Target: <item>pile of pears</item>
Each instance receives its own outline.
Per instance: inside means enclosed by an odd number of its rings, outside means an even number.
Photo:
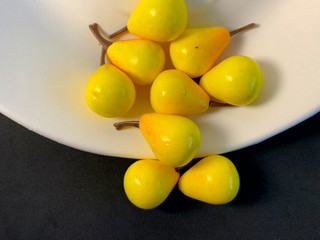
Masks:
[[[117,130],[130,126],[139,128],[157,159],[145,159],[134,162],[127,170],[124,177],[124,190],[129,200],[136,206],[143,209],[152,209],[163,203],[177,183],[181,192],[190,197],[211,204],[224,204],[233,200],[237,195],[240,184],[239,176],[236,168],[230,160],[220,155],[210,155],[193,164],[201,144],[201,134],[197,125],[186,116],[206,112],[213,103],[240,106],[248,105],[256,99],[260,92],[262,85],[262,73],[257,63],[249,57],[240,55],[232,56],[215,65],[215,62],[230,42],[230,37],[235,33],[253,26],[245,27],[237,31],[229,32],[226,28],[218,26],[199,28],[187,28],[188,12],[184,0],[140,0],[127,22],[127,30],[138,38],[113,42],[104,39],[98,30],[98,24],[90,25],[91,29],[103,47],[102,59],[106,54],[111,63],[101,62],[101,65],[88,81],[85,91],[85,99],[90,109],[98,115],[109,118],[113,118],[121,116],[128,112],[135,102],[136,94],[135,85],[151,85],[150,92],[150,101],[154,112],[143,114],[139,121],[130,121],[115,123]],[[174,69],[165,69],[166,53],[160,43],[169,43],[169,55],[173,65]],[[191,167],[180,177],[180,170],[186,166]],[[201,79],[197,83],[194,79]]]

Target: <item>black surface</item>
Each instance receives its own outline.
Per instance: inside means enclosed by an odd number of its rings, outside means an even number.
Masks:
[[[100,156],[80,151],[61,145],[36,134],[0,115],[0,239],[210,239],[320,239],[320,226],[319,222],[320,210],[320,133],[319,128],[320,114],[313,117],[281,134],[254,146],[224,155],[230,158],[238,169],[241,181],[240,193],[232,203],[221,206],[213,206],[190,199],[181,194],[176,187],[163,205],[153,210],[141,210],[135,207],[127,200],[122,187],[122,178],[127,168],[134,160]]]

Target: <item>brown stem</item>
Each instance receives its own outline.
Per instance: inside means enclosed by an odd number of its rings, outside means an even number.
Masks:
[[[184,168],[188,167],[195,164],[199,159],[195,159],[197,158],[193,159],[188,163],[186,165],[179,167],[177,167],[174,169],[178,172]]]
[[[114,127],[118,130],[120,130],[126,127],[134,127],[139,128],[139,121],[125,121],[121,122],[118,122],[113,124]]]
[[[210,100],[209,103],[209,107],[221,107],[234,106],[227,103],[224,103],[216,102],[212,100]]]
[[[245,26],[235,30],[231,31],[230,32],[230,36],[232,36],[238,33],[243,31],[254,27],[257,26],[255,23],[250,23],[252,24],[249,24]],[[108,38],[112,39],[113,38],[124,32],[128,30],[126,25],[125,27],[124,27],[113,33],[109,35],[108,34]]]
[[[250,23],[252,24],[249,24],[245,26],[232,31],[230,31],[230,36],[232,36],[238,33],[254,27],[257,25],[254,23]]]
[[[102,46],[106,49],[112,44],[112,43],[113,42],[109,41],[102,36],[99,30],[99,27],[97,23],[96,23],[89,25],[89,28],[93,34]]]
[[[127,31],[127,26],[124,27],[113,33],[109,35],[108,34],[108,38],[112,39],[113,38],[126,31]]]
[[[100,63],[100,67],[101,66],[105,64],[105,58],[106,50],[102,45],[101,50]]]

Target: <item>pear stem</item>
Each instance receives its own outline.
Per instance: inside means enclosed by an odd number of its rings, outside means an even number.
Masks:
[[[251,28],[255,27],[257,25],[254,23],[250,23],[252,24],[249,24],[245,26],[238,29],[234,30],[230,32],[230,36],[232,36],[238,33]],[[127,27],[128,26],[125,26],[123,27],[117,31],[111,34],[107,35],[109,39],[110,38],[111,39],[128,30]]]
[[[125,27],[124,27],[113,33],[109,35],[108,34],[108,38],[112,39],[113,38],[128,30],[126,25]]]
[[[107,49],[113,42],[109,41],[102,36],[99,30],[99,25],[96,23],[89,25],[89,28],[93,34],[99,42],[103,47],[103,48]]]
[[[230,36],[232,36],[240,32],[247,30],[256,26],[256,24],[254,23],[250,23],[252,24],[249,24],[240,28],[236,29],[232,31],[230,31]]]
[[[212,100],[210,100],[209,103],[209,107],[221,107],[234,106],[227,103],[224,103],[216,102]]]
[[[185,168],[195,164],[199,159],[195,158],[190,161],[190,162],[183,166],[179,167],[177,167],[175,168],[176,172],[178,172]]]
[[[139,128],[139,121],[124,121],[122,122],[118,122],[113,124],[113,125],[117,130],[121,130],[126,127],[134,127]]]
[[[100,63],[100,67],[101,66],[105,64],[105,58],[106,50],[102,45],[101,50]]]

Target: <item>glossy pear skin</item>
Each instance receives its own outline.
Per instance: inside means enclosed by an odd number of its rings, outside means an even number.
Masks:
[[[230,41],[230,35],[228,30],[222,27],[208,27],[206,28],[190,28],[186,29],[184,33],[178,38],[170,43],[170,56],[173,64],[175,68],[180,70],[186,73],[192,78],[196,78],[201,76],[211,69],[218,58],[229,43]]]
[[[137,161],[130,166],[127,170],[125,174],[123,183],[125,192],[129,200],[136,206],[143,209],[152,209],[158,206],[163,203],[179,180],[180,174],[173,168],[167,166],[156,160],[150,160],[141,160]]]
[[[211,155],[201,160],[184,173],[180,178],[178,186],[181,192],[187,196],[210,204],[225,204],[233,200],[236,196],[239,190],[240,182],[239,176],[236,168],[232,162],[229,159],[219,155]]]
[[[236,55],[238,56],[233,56],[226,59],[213,68],[202,77],[199,84],[208,92],[210,96],[219,101],[234,105],[240,106],[249,104],[255,100],[258,96],[261,90],[263,82],[263,78],[261,70],[257,63],[252,59],[246,56]]]
[[[185,4],[184,0],[140,0],[137,6],[131,14],[128,20],[127,25],[128,31],[132,34],[139,37],[148,39],[159,42],[167,42],[171,41],[175,39],[182,34],[186,27],[188,19],[188,15],[187,8]]]
[[[149,40],[143,39],[132,39],[128,40],[124,40],[115,42],[107,48],[107,55],[110,61],[129,76],[135,84],[140,85],[150,85],[158,74],[162,71],[165,65],[165,55],[162,47],[158,44]]]
[[[183,166],[192,160],[197,153],[200,147],[201,139],[200,131],[196,124],[188,118],[176,115],[171,115],[155,113],[149,113],[142,115],[139,122],[139,126],[142,133],[154,154],[159,161],[168,166],[175,167]]]
[[[188,115],[200,113],[207,111],[209,107],[209,96],[196,82],[183,72],[173,69],[172,69],[161,72],[154,81],[151,88],[150,93],[150,98],[151,104],[153,108],[157,113],[172,114],[183,116]]]
[[[134,103],[136,95],[135,87],[131,79],[124,73],[120,70],[114,66],[110,64],[104,64],[97,69],[95,73],[91,76],[87,83],[85,91],[85,99],[90,109],[99,115],[104,117],[111,118],[120,116],[124,114],[131,108]]]

